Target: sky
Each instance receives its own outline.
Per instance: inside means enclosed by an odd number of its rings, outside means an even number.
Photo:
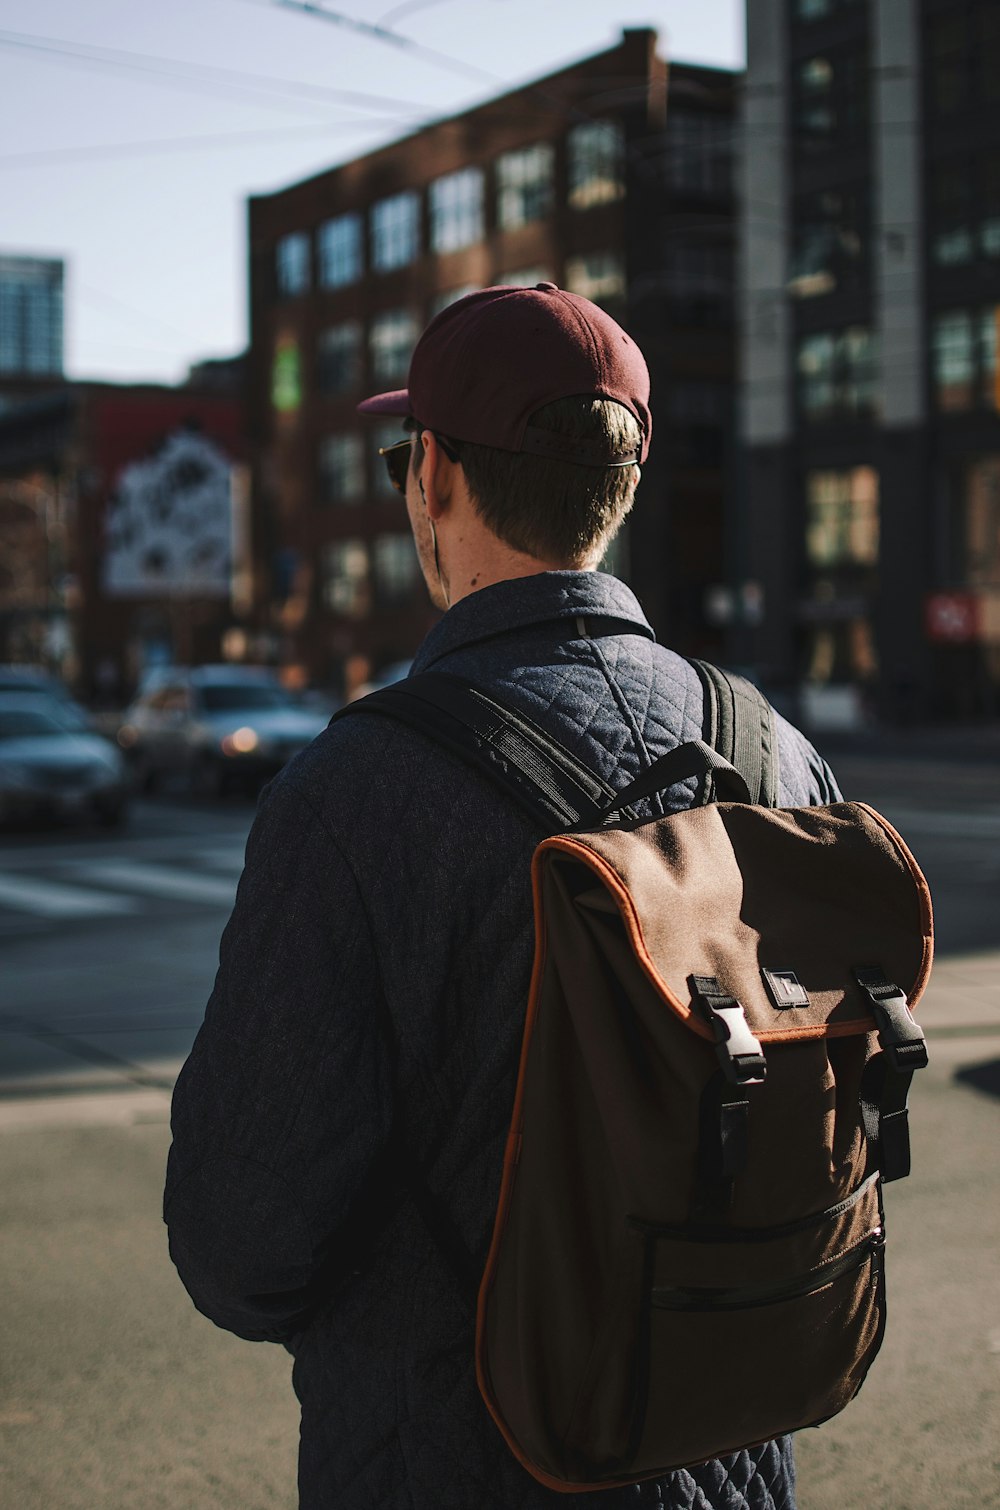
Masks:
[[[248,195],[271,192],[616,43],[624,26],[653,26],[665,57],[735,68],[744,66],[743,0],[303,0],[0,0],[0,252],[61,257],[66,260],[66,372],[73,378],[177,382],[197,359],[235,354],[246,345],[245,205]]]

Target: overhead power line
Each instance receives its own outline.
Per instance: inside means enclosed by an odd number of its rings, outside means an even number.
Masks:
[[[494,84],[504,83],[499,76],[412,40],[380,24],[362,21],[308,0],[273,0],[279,7],[303,13],[389,46],[451,72],[479,82]]]
[[[163,84],[197,88],[207,93],[236,95],[254,102],[288,108],[277,101],[284,96],[289,102],[332,103],[364,111],[375,110],[395,113],[405,121],[406,116],[426,114],[426,106],[389,96],[347,89],[331,88],[298,80],[204,64],[33,34],[0,30],[0,48],[31,53],[52,61],[107,70],[141,73]]]

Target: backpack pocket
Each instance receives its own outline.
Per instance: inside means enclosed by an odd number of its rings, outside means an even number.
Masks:
[[[839,1206],[797,1222],[765,1229],[633,1225],[642,1260],[634,1262],[632,1344],[629,1362],[610,1354],[589,1369],[590,1399],[581,1399],[565,1447],[570,1477],[620,1481],[627,1476],[642,1478],[753,1445],[826,1418],[840,1410],[858,1390],[880,1345],[885,1315],[883,1269],[884,1232],[877,1177],[871,1177]],[[601,1463],[594,1463],[594,1423],[618,1421],[618,1442],[603,1434]],[[730,1422],[731,1440],[719,1445],[719,1420]]]

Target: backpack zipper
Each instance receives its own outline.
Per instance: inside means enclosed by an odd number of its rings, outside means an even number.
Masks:
[[[884,1231],[880,1225],[861,1244],[804,1275],[783,1282],[725,1288],[691,1287],[654,1287],[651,1292],[652,1307],[673,1311],[718,1311],[753,1308],[806,1296],[824,1287],[843,1275],[862,1266],[870,1256],[880,1260],[884,1244]]]

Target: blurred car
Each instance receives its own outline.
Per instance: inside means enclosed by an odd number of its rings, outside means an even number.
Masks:
[[[164,780],[183,775],[198,794],[219,795],[236,786],[250,786],[273,774],[326,728],[330,713],[304,707],[299,696],[286,690],[270,669],[226,665],[158,670],[124,714],[117,738],[143,790],[154,791]]]
[[[12,693],[35,694],[53,699],[60,704],[67,716],[79,729],[88,729],[92,727],[90,716],[80,703],[72,699],[61,680],[36,666],[16,664],[0,664],[0,694]]]
[[[69,820],[95,819],[106,827],[121,824],[127,812],[128,774],[121,754],[109,741],[79,723],[73,708],[67,709],[60,700],[35,691],[0,692],[0,820],[8,822],[39,817],[54,817]]]

